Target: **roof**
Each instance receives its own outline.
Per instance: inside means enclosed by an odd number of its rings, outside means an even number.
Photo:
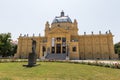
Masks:
[[[68,22],[72,23],[71,18],[70,20],[69,16],[64,16],[64,12],[62,11],[60,16],[56,17],[55,18],[52,23],[52,24],[55,23],[59,23]]]

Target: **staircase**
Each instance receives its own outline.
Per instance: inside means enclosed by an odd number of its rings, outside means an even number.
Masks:
[[[45,59],[54,60],[65,60],[66,58],[66,54],[47,54],[45,58]]]

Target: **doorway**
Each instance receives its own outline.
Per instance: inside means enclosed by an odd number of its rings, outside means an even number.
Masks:
[[[66,53],[66,46],[64,47],[62,47],[62,53]]]
[[[61,44],[56,44],[56,53],[59,54],[61,53]]]

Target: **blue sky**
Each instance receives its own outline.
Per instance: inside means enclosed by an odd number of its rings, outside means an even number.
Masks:
[[[67,14],[72,20],[77,19],[78,23],[79,31],[80,36],[81,34],[82,36],[85,31],[87,34],[91,34],[91,30],[92,32],[93,30],[94,34],[98,34],[100,30],[103,34],[110,29],[114,36],[114,43],[119,42],[120,40],[120,0],[0,0],[0,33],[4,33],[11,32],[12,34],[12,38],[16,40],[19,36],[20,33],[25,34],[29,34],[31,37],[33,33],[37,36],[39,35],[39,32],[43,37],[44,33],[44,29],[46,21],[48,21],[51,23],[55,16],[59,16],[61,11],[64,10],[66,16]]]

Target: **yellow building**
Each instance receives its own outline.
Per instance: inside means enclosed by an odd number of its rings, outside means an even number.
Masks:
[[[46,22],[45,27],[45,36],[35,36],[29,37],[28,34],[23,36],[21,34],[18,39],[18,43],[17,56],[20,58],[27,58],[29,53],[31,52],[32,45],[31,38],[33,38],[37,43],[36,51],[37,55],[38,58],[45,59],[113,59],[117,58],[117,56],[114,51],[113,38],[113,36],[111,32],[109,30],[108,34],[106,31],[106,34],[101,34],[101,32],[98,33],[100,34],[93,34],[93,32],[92,31],[91,35],[87,35],[85,32],[84,35],[79,35],[78,32],[78,25],[77,20],[74,20],[73,23],[69,17],[70,16],[65,16],[63,10],[60,15],[61,16],[55,17],[55,18],[51,24],[48,23],[50,22]]]

